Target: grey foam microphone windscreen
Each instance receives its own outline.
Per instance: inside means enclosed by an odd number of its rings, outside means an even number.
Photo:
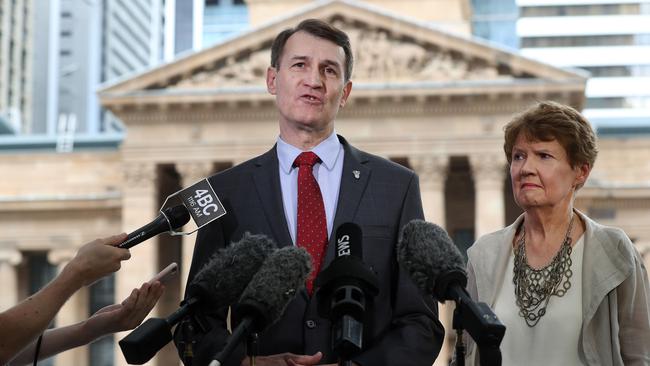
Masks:
[[[436,280],[445,274],[459,271],[465,274],[465,263],[462,255],[445,230],[437,225],[421,220],[412,220],[403,227],[397,247],[397,261],[409,273],[411,278],[421,291],[431,295],[435,294]]]
[[[216,252],[201,269],[188,287],[186,298],[201,297],[203,303],[214,309],[232,304],[239,298],[243,291],[268,257],[276,248],[276,243],[265,235],[255,235],[245,232],[241,240]]]
[[[309,254],[302,248],[291,246],[279,249],[270,255],[259,270],[253,277],[241,296],[238,308],[240,313],[234,316],[240,318],[251,316],[255,318],[255,330],[260,331],[277,321],[281,317],[289,303],[294,297],[298,289],[304,286],[307,277],[311,270],[311,260]]]

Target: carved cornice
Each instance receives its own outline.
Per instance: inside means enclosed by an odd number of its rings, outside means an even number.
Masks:
[[[395,100],[391,95],[384,98],[373,99],[363,95],[363,91],[355,91],[354,88],[348,105],[340,111],[339,118],[354,118],[395,116],[404,117],[419,117],[429,115],[460,114],[511,114],[522,110],[529,106],[534,99],[528,99],[516,102],[509,98],[490,101],[474,98],[467,95],[456,97],[449,100],[443,100],[439,94],[435,95],[435,89],[431,89],[431,95],[422,96],[422,98],[408,96],[408,91],[400,99]]]
[[[237,121],[241,120],[252,121],[277,120],[277,109],[270,95],[266,100],[255,103],[250,100],[245,100],[246,96],[236,95],[239,100],[231,102],[196,101],[186,105],[182,103],[182,97],[168,99],[152,99],[147,101],[147,108],[141,109],[132,107],[124,108],[119,112],[119,116],[128,126],[139,125],[151,125],[171,123],[188,123],[224,121]]]

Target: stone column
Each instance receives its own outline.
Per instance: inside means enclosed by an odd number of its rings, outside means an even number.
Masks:
[[[476,154],[469,157],[470,164],[473,176],[475,188],[475,238],[477,239],[481,236],[504,227],[505,219],[504,188],[505,174],[505,159],[502,154]]]
[[[213,166],[212,162],[183,162],[176,164],[176,169],[181,177],[181,184],[183,188],[188,187],[198,181],[207,177],[213,173]],[[181,273],[181,299],[183,298],[185,287],[187,281],[192,259],[197,232],[190,235],[184,235],[182,241],[182,263],[180,263]]]
[[[430,155],[421,155],[419,156],[409,157],[409,162],[413,168],[418,174],[420,179],[420,187],[424,212],[426,220],[434,223],[444,228],[446,224],[445,199],[445,183],[447,178],[449,163],[449,158],[446,156]],[[451,328],[451,323],[453,311],[453,302],[447,302],[443,304],[438,304],[439,318],[445,328],[445,339],[439,355],[434,364],[435,366],[444,365],[448,365],[449,358],[453,349],[454,334]]]
[[[18,280],[17,265],[21,263],[22,259],[22,254],[18,250],[11,248],[0,249],[0,283],[3,287],[2,296],[0,296],[0,311],[4,311],[17,304],[19,300],[18,293]]]
[[[409,157],[409,162],[419,176],[421,194],[422,198],[422,202],[426,220],[435,223],[444,228],[445,226],[445,183],[447,176],[449,161],[448,156],[428,155],[421,155]]]
[[[56,315],[56,327],[67,326],[86,320],[89,315],[89,292],[87,287],[83,287],[70,297]],[[88,347],[84,346],[75,348],[59,354],[55,358],[55,366],[79,365],[81,366],[88,365]],[[67,264],[76,254],[76,248],[62,248],[53,250],[48,253],[48,261],[57,267],[57,272],[60,273]]]
[[[124,232],[130,232],[153,220],[158,214],[159,209],[156,164],[152,162],[125,162],[123,167],[124,171],[124,177],[122,207],[122,227]],[[132,290],[139,287],[157,273],[158,265],[158,238],[154,237],[130,249],[132,256],[130,260],[122,262],[122,266],[115,276],[115,301],[120,302],[129,296]],[[116,343],[115,352],[115,365],[128,365]],[[123,338],[129,332],[122,332],[115,335],[116,340]],[[156,308],[148,315],[154,317],[168,314],[158,314]]]

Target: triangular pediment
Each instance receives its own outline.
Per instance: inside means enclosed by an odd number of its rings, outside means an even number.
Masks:
[[[351,38],[355,60],[352,79],[357,89],[382,87],[386,89],[398,90],[402,88],[438,88],[453,85],[473,84],[482,87],[493,85],[502,87],[516,81],[541,80],[554,83],[571,83],[583,85],[585,81],[584,75],[525,58],[520,55],[479,40],[456,35],[417,21],[392,15],[376,7],[354,2],[336,0],[308,5],[300,11],[256,28],[216,46],[192,54],[127,79],[105,86],[100,92],[103,105],[110,105],[113,97],[144,95],[166,96],[208,93],[226,95],[265,93],[265,74],[270,61],[270,46],[275,36],[282,30],[296,25],[302,19],[317,18],[326,20],[345,31]]]

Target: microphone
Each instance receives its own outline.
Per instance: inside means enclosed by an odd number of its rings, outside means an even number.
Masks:
[[[117,246],[120,248],[130,248],[152,237],[164,232],[168,231],[170,232],[185,225],[190,219],[190,214],[184,205],[177,205],[163,210],[153,221],[138,229],[128,234],[127,239]]]
[[[200,308],[208,308],[215,309],[230,305],[238,299],[245,287],[267,258],[276,248],[275,242],[263,235],[253,235],[246,232],[240,241],[217,251],[199,271],[188,286],[186,298],[179,309],[165,319],[151,317],[119,342],[120,347],[125,358],[129,364],[142,364],[148,361],[163,347],[172,339],[171,328],[182,319]]]
[[[412,220],[403,227],[397,247],[397,259],[399,264],[406,269],[413,281],[422,292],[435,297],[438,301],[453,300],[457,305],[454,317],[454,329],[465,329],[475,341],[479,347],[482,365],[495,364],[500,366],[501,358],[499,347],[505,332],[505,327],[486,303],[480,302],[474,302],[466,291],[467,279],[463,257],[445,230],[434,224],[421,220]]]
[[[292,246],[281,248],[271,254],[251,280],[242,294],[238,304],[234,308],[232,314],[234,324],[238,324],[224,348],[214,356],[210,366],[220,366],[230,355],[237,345],[241,343],[246,336],[253,332],[257,333],[262,331],[280,319],[290,301],[294,298],[297,291],[304,283],[311,270],[311,259],[309,255],[304,249]]]
[[[413,281],[422,292],[435,296],[440,302],[453,299],[447,290],[449,286],[449,280],[453,279],[458,286],[464,288],[468,282],[465,272],[465,265],[462,255],[452,241],[446,231],[439,226],[422,220],[412,220],[403,227],[397,247],[397,259],[399,264],[406,269]]]
[[[183,234],[188,235],[221,217],[227,213],[207,177],[197,182],[190,186],[168,196],[163,204],[164,209],[158,217],[148,224],[128,234],[127,239],[117,247],[124,248],[130,248],[154,236],[166,231],[174,235]],[[191,231],[185,232],[176,231],[189,222],[191,216],[196,226]]]
[[[330,319],[332,323],[332,349],[335,356],[343,361],[349,360],[354,354],[362,349],[363,343],[363,332],[366,315],[372,312],[365,310],[372,306],[372,298],[378,294],[378,280],[375,274],[362,260],[362,229],[354,223],[344,223],[336,229],[336,253],[335,258],[329,266],[321,272],[316,280],[315,285],[320,288],[317,293],[318,301],[318,312],[320,316]]]

